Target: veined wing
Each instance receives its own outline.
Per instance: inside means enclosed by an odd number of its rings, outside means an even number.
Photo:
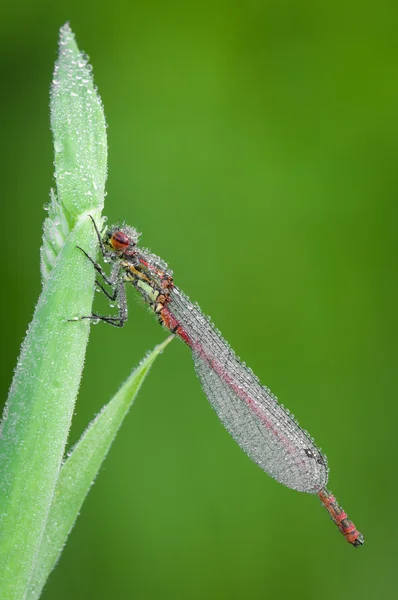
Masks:
[[[275,479],[290,488],[311,493],[316,493],[325,487],[328,479],[328,471],[326,459],[315,445],[312,439],[277,401],[267,388],[263,387],[255,375],[237,357],[219,332],[194,304],[175,286],[171,291],[171,300],[168,307],[189,338],[196,370],[204,391],[215,411],[228,431],[250,458]]]

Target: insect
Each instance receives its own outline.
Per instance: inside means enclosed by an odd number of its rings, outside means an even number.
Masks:
[[[128,318],[125,284],[130,282],[137,290],[163,326],[188,345],[192,352],[195,369],[207,398],[227,430],[251,459],[276,480],[288,487],[299,491],[316,494],[347,541],[357,548],[364,543],[364,538],[349,519],[330,491],[326,489],[328,478],[328,468],[326,458],[317,447],[310,436],[278,401],[268,388],[262,386],[253,372],[242,363],[212,323],[188,297],[174,285],[172,272],[160,258],[137,245],[139,236],[135,229],[124,224],[111,226],[102,237],[92,217],[104,261],[112,263],[111,275],[107,275],[100,265],[81,248],[79,248],[91,262],[105,283],[111,287],[109,293],[98,280],[97,285],[109,299],[118,303],[119,311],[118,316],[105,316],[94,314],[80,318],[105,322],[121,328]]]

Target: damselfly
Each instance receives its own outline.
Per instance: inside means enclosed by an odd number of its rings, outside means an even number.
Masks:
[[[357,547],[364,543],[364,538],[347,516],[331,493],[326,488],[328,477],[327,461],[310,436],[278,401],[268,388],[262,386],[254,373],[241,362],[213,324],[189,298],[174,285],[172,272],[162,260],[147,250],[137,246],[139,235],[135,229],[124,224],[110,227],[102,237],[93,219],[104,261],[113,263],[111,274],[107,275],[100,265],[81,248],[96,270],[111,288],[109,293],[98,280],[99,287],[111,301],[116,301],[119,307],[118,316],[104,316],[96,314],[80,318],[103,321],[121,328],[127,319],[127,307],[125,284],[130,283],[139,291],[162,325],[182,340],[191,348],[195,369],[207,398],[228,431],[250,458],[276,480],[288,487],[317,495],[348,542]]]

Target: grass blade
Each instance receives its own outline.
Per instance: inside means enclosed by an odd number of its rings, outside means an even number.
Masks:
[[[173,337],[169,337],[166,341],[155,348],[133,372],[113,398],[101,411],[88,428],[63,465],[58,480],[54,496],[30,589],[29,599],[33,600],[39,597],[42,589],[50,573],[57,562],[85,498],[88,493],[105,457],[122,422],[134,400],[152,364]]]
[[[105,116],[100,98],[96,91],[91,74],[92,69],[88,62],[87,56],[80,52],[68,23],[60,30],[59,57],[55,67],[51,93],[51,125],[54,141],[56,177],[59,200],[72,218],[91,210],[95,206],[102,208],[103,204],[107,171],[107,145]]]
[[[60,49],[52,90],[51,109],[58,199],[52,194],[49,217],[45,224],[42,254],[43,289],[21,350],[3,417],[0,435],[0,587],[2,599],[20,600],[26,597],[52,500],[62,460],[82,371],[89,330],[88,322],[68,323],[66,319],[91,313],[94,282],[93,266],[75,249],[78,244],[95,256],[98,241],[86,211],[97,217],[102,209],[106,171],[106,129],[101,104],[94,90],[88,62],[79,51],[69,27],[65,25],[60,34]]]

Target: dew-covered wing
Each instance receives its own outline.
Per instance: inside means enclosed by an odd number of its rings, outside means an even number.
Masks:
[[[205,393],[225,427],[241,447],[261,468],[275,479],[285,485],[296,490],[315,493],[326,486],[328,475],[326,459],[315,445],[310,437],[277,401],[270,391],[262,386],[251,370],[241,363],[222,336],[201,312],[180,290],[174,288],[171,295],[170,310],[190,338],[195,368]]]

